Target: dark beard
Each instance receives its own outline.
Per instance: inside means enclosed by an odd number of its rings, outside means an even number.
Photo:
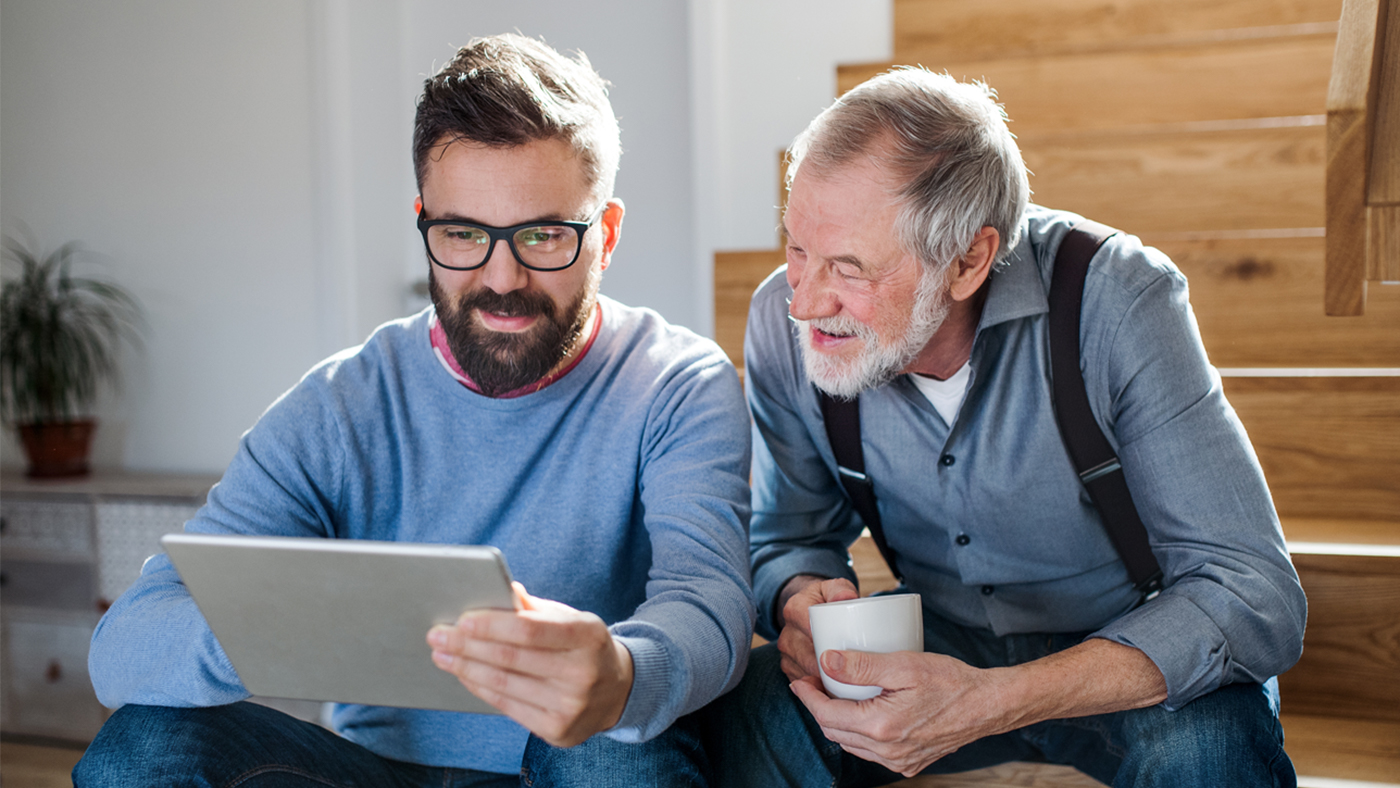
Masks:
[[[453,301],[442,292],[430,268],[429,292],[452,353],[459,365],[482,394],[493,398],[542,380],[565,358],[581,336],[594,302],[586,286],[566,309],[560,310],[546,294],[516,290],[502,295],[486,287]],[[543,318],[523,333],[492,332],[476,322],[472,313],[477,309],[513,316],[539,315]]]

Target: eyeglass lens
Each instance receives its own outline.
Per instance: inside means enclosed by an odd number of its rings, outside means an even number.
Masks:
[[[574,259],[580,247],[580,236],[574,228],[560,225],[541,225],[521,228],[514,233],[511,239],[516,254],[523,263],[533,268],[547,270],[567,267]],[[480,265],[492,249],[492,237],[486,229],[470,225],[449,225],[432,225],[428,232],[428,244],[433,255],[440,263],[456,268],[468,268]]]

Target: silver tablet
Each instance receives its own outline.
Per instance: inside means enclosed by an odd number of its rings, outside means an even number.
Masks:
[[[177,533],[164,536],[161,542],[247,690],[261,696],[495,714],[499,713],[465,689],[455,677],[434,666],[425,637],[432,625],[455,622],[464,610],[481,608],[514,609],[510,576],[502,555],[493,547],[462,546],[312,538],[231,536]]]

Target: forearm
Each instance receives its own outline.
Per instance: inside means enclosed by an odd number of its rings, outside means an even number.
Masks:
[[[1161,673],[1148,657],[1139,650],[1095,637],[1069,649],[1023,665],[992,670],[989,688],[996,700],[990,706],[1000,712],[1002,730],[1012,730],[1045,720],[1078,717],[1150,706],[1161,702],[1167,698],[1166,682]]]
[[[146,574],[113,606],[98,624],[89,651],[89,673],[99,700],[111,709],[130,703],[176,706],[213,706],[240,700],[248,695],[194,603],[176,579],[163,554],[149,561]]]

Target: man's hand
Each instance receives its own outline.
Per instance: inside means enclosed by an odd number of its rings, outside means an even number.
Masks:
[[[825,579],[809,575],[797,575],[785,584],[778,600],[781,612],[781,629],[777,647],[781,655],[781,669],[792,682],[807,676],[818,676],[818,670],[807,610],[813,604],[854,599],[859,596],[854,586],[845,579]]]
[[[829,698],[816,675],[805,676],[790,687],[817,720],[827,738],[855,756],[880,764],[907,777],[914,776],[936,760],[977,739],[1011,729],[1002,725],[996,701],[995,671],[978,670],[954,658],[936,654],[904,652],[888,654],[830,650],[823,655],[823,667],[832,679],[855,685],[878,685],[886,689],[881,695],[863,702]]]
[[[633,669],[630,652],[612,637],[601,618],[557,602],[529,596],[518,582],[514,584],[520,611],[472,611],[463,615],[454,626],[437,625],[426,635],[435,665],[455,675],[470,691],[554,746],[569,747],[615,725],[622,716],[632,685]]]
[[[1142,651],[1100,639],[1091,639],[1072,648],[1026,664],[1007,668],[977,669],[949,656],[906,652],[887,654],[830,650],[822,655],[822,666],[832,679],[854,685],[877,685],[884,688],[882,695],[861,702],[829,698],[815,675],[792,682],[792,690],[814,716],[828,738],[856,756],[877,763],[906,776],[914,776],[936,760],[973,741],[1045,720],[1084,716],[1152,705],[1166,699],[1166,684],[1159,670]]]

